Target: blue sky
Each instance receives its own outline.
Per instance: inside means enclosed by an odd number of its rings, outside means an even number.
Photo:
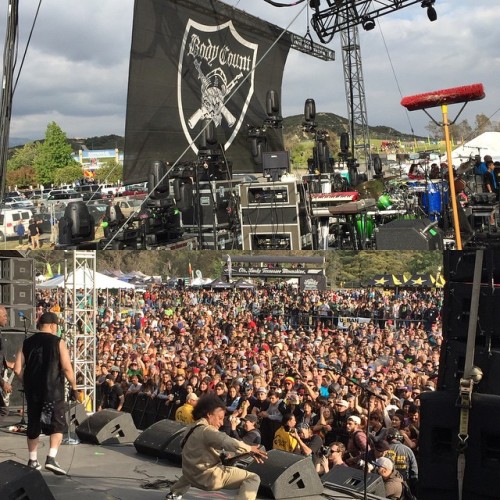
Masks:
[[[15,95],[10,137],[42,138],[48,122],[56,121],[72,138],[108,134],[124,135],[127,85],[133,6],[133,0],[44,0]],[[389,125],[401,131],[426,135],[427,116],[421,110],[407,114],[399,103],[402,96],[480,82],[485,85],[486,96],[484,100],[468,104],[461,118],[468,118],[472,125],[476,114],[483,113],[500,122],[500,85],[499,42],[500,2],[492,0],[437,0],[435,5],[439,20],[431,23],[418,3],[378,19],[376,28],[368,33],[360,29],[361,49],[369,125]],[[315,98],[317,112],[333,112],[343,116],[347,114],[339,35],[328,46],[337,52],[336,62],[324,62],[294,51],[289,54],[281,99],[283,115],[302,114],[305,98]],[[280,26],[287,27],[295,16],[300,13],[290,30],[304,36],[307,28],[306,2],[291,8],[275,8],[261,0],[227,0],[226,2]],[[24,50],[37,2],[20,2],[20,30],[19,61]],[[4,40],[7,4],[0,13],[0,40]],[[449,109],[452,119],[460,107],[454,106]],[[440,113],[437,108],[431,113],[440,120]],[[275,0],[284,3],[291,0]]]

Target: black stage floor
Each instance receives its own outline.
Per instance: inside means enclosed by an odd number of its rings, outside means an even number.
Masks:
[[[106,446],[107,445],[78,444],[64,444],[60,447],[57,459],[60,465],[67,470],[68,476],[57,476],[50,472],[42,469],[41,474],[56,500],[94,500],[98,499],[109,500],[159,500],[165,498],[169,482],[173,482],[180,475],[181,469],[165,461],[142,455],[137,453],[132,443]],[[28,459],[26,436],[21,433],[8,432],[8,427],[20,421],[19,416],[12,411],[4,423],[0,435],[0,463],[9,460],[26,464]],[[231,500],[237,494],[233,491],[207,492],[191,488],[183,500],[208,499]],[[363,498],[359,493],[338,492],[325,488],[324,495],[317,495],[301,497],[313,500],[329,498],[342,499]],[[49,447],[49,437],[41,435],[38,458],[43,465]],[[0,472],[0,489],[8,478],[2,477]],[[37,496],[29,496],[29,500],[36,500]],[[369,495],[370,499],[379,498]]]

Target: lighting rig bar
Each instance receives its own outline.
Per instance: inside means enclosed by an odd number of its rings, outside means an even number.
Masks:
[[[314,42],[305,37],[298,35],[294,33],[288,32],[291,40],[291,48],[298,51],[311,55],[319,59],[326,61],[335,61],[335,51]]]
[[[374,19],[415,4],[420,3],[423,7],[427,7],[425,0],[326,0],[327,8],[321,9],[322,0],[313,0],[312,4],[314,8],[314,12],[311,21],[312,26],[322,43],[329,43],[332,39],[335,33],[345,30],[352,26],[361,24],[368,19],[374,20]]]

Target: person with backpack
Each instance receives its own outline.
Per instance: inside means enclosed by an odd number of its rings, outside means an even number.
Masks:
[[[365,458],[365,453],[371,449],[368,443],[368,438],[365,432],[361,428],[361,418],[356,415],[351,415],[347,420],[347,432],[349,436],[345,461],[348,466],[353,467],[360,468],[359,462]]]

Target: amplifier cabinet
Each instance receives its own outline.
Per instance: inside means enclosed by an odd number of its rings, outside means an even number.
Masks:
[[[241,243],[240,239],[232,232],[222,229],[216,232],[217,247],[215,249],[214,242],[214,235],[213,231],[205,232],[201,233],[201,249],[215,250],[237,250],[241,249]]]
[[[286,206],[290,207],[297,206],[299,202],[299,196],[296,181],[280,182],[260,183],[242,184],[239,186],[240,206],[243,208],[267,207]]]
[[[242,226],[242,249],[246,251],[249,250],[302,250],[300,228],[298,223],[295,224],[276,224],[272,225],[266,224],[260,224],[257,226],[252,226],[246,225]]]

